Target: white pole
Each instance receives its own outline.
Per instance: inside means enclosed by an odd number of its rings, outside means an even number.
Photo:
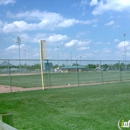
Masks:
[[[21,39],[18,35],[16,39],[17,39],[17,40],[19,51],[19,70],[21,73],[21,67],[20,54],[20,49]]]
[[[126,34],[124,34],[124,52],[125,56],[124,59],[126,63],[126,51],[125,38]]]
[[[43,91],[44,89],[44,82],[43,69],[43,54],[42,47],[43,49],[42,40],[40,40],[40,60],[41,70],[41,74],[42,86]]]
[[[57,54],[58,66],[59,68],[59,52],[58,51],[59,47],[57,45]]]

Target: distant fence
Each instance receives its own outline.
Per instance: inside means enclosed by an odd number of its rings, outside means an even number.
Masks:
[[[80,86],[85,86],[91,84],[98,84],[103,83],[116,82],[129,81],[130,79],[130,61],[107,60],[106,60],[43,60],[44,70],[43,68],[44,74],[44,82],[45,88],[63,87]],[[11,87],[19,87],[28,88],[37,87],[41,87],[40,63],[40,59],[20,59],[22,60],[16,59],[0,59],[0,86],[6,86],[10,87],[10,91],[11,91]]]

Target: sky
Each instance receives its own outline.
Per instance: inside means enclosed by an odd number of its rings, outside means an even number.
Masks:
[[[0,59],[19,59],[19,47],[17,41],[18,35],[21,39],[20,50],[20,58],[23,59],[26,57],[28,59],[39,59],[40,47],[39,40],[46,40],[47,46],[47,59],[69,59],[96,60],[123,60],[126,56],[126,60],[130,60],[130,0],[36,0],[0,0]]]

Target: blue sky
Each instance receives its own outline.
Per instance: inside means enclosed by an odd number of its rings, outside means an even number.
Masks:
[[[123,60],[123,55],[127,54],[126,55],[126,59],[130,61],[130,0],[36,0],[0,0],[0,59],[8,58],[13,60],[13,58],[18,59],[18,45],[16,42],[16,38],[17,36],[21,37],[21,41],[20,52],[21,58],[24,59],[26,54],[27,59],[39,59],[39,40],[42,39],[47,41],[47,51],[48,59],[57,59],[57,51],[59,55],[59,59],[71,59],[71,53],[72,55],[72,59],[77,59],[90,60]],[[126,34],[125,39],[125,45],[124,42],[124,38],[123,34]],[[124,47],[127,49],[125,54]],[[56,50],[58,45],[58,51]]]

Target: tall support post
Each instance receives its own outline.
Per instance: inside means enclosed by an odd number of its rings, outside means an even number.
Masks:
[[[57,46],[57,54],[58,66],[59,68],[59,46]]]
[[[48,84],[49,88],[51,88],[51,84],[50,77],[50,68],[48,60],[47,61],[47,67],[48,79]]]
[[[8,61],[8,68],[9,80],[10,92],[12,92],[11,79],[10,73],[10,69],[9,60]]]
[[[80,57],[80,67],[81,65],[81,55]]]
[[[126,51],[125,38],[126,34],[122,34],[124,35],[124,57],[125,55],[124,59],[126,63]]]
[[[21,73],[21,67],[20,54],[20,49],[21,39],[18,35],[16,39],[17,41],[16,42],[18,43],[19,53],[19,70]]]
[[[43,91],[44,89],[44,79],[43,72],[44,74],[43,69],[43,46],[42,42],[47,42],[44,40],[40,40],[40,60],[41,70],[41,74],[42,86]]]

